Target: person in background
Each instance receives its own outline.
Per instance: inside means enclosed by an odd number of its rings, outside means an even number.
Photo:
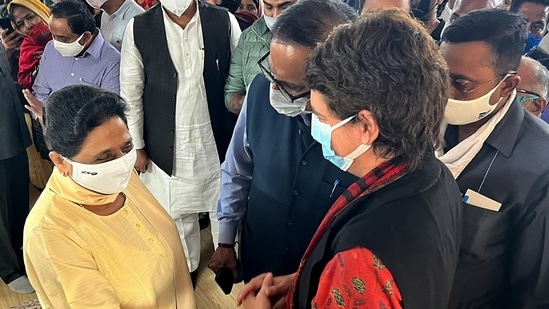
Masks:
[[[259,0],[243,0],[234,14],[238,21],[241,29],[243,31],[245,30],[255,23],[261,16],[261,7],[259,4]]]
[[[258,19],[250,28],[243,32],[240,38],[231,61],[229,74],[225,88],[225,103],[227,108],[232,112],[236,114],[240,113],[249,86],[255,76],[262,72],[256,62],[269,50],[269,45],[272,38],[271,30],[279,15],[286,9],[299,0],[263,0],[264,8],[263,16]]]
[[[259,0],[242,0],[242,1],[235,13],[238,14],[243,12],[247,12],[250,14],[254,15],[259,18],[260,16],[261,18],[261,8],[259,4]]]
[[[505,4],[503,0],[456,0],[452,12],[450,20],[447,24],[447,26],[462,16],[470,12],[481,9],[488,9],[493,8],[504,9]]]
[[[445,114],[445,121],[448,125],[443,128],[445,146],[437,152],[439,159],[448,166],[458,183],[464,202],[464,232],[458,265],[449,308],[541,308],[549,306],[549,278],[545,269],[549,269],[549,252],[546,247],[549,240],[549,163],[546,156],[549,151],[549,126],[523,108],[515,92],[521,78],[516,75],[527,38],[526,21],[518,15],[499,9],[486,9],[470,12],[455,21],[443,31],[440,51],[448,64],[451,88]]]
[[[224,107],[224,89],[232,53],[236,46],[241,32],[234,16],[222,8],[201,3],[195,0],[163,0],[161,4],[132,19],[126,29],[122,46],[121,77],[121,95],[129,103],[128,123],[137,151],[136,169],[141,173],[141,178],[149,189],[175,220],[188,260],[194,284],[197,278],[200,259],[200,233],[198,212],[209,212],[213,242],[217,244],[218,226],[215,210],[216,202],[219,196],[220,176],[220,162],[224,156],[237,118]]]
[[[411,4],[411,0],[364,0],[362,10],[362,14],[369,10],[380,9],[395,8],[399,8],[407,12],[412,12],[411,9],[412,5]]]
[[[95,87],[83,85],[74,85],[59,90],[50,96],[45,106],[44,123],[44,134],[55,169],[45,189],[31,211],[25,224],[24,243],[25,264],[30,281],[36,288],[38,298],[43,308],[183,308],[196,309],[196,304],[183,249],[173,220],[145,187],[133,169],[136,153],[127,125],[125,113],[127,106],[118,95]]]
[[[41,121],[43,102],[54,92],[69,85],[78,84],[92,85],[119,94],[120,54],[112,45],[105,41],[99,30],[95,27],[95,23],[92,15],[80,0],[64,0],[52,5],[49,27],[54,39],[47,44],[41,59],[39,71],[33,87],[33,93],[28,89],[23,90],[25,97],[29,103],[26,107]]]
[[[244,282],[256,276],[269,270],[278,276],[295,272],[308,243],[329,207],[350,184],[356,181],[356,177],[338,168],[323,158],[321,145],[310,136],[310,113],[307,109],[310,91],[305,84],[305,67],[307,58],[318,43],[324,41],[336,26],[354,21],[359,17],[354,10],[339,0],[301,0],[288,8],[279,16],[272,30],[272,38],[269,51],[258,61],[262,73],[256,76],[251,83],[222,167],[221,195],[217,205],[220,228],[219,245],[207,265],[215,274],[222,267],[230,269],[236,282],[240,280],[237,270],[235,244],[238,225],[242,224],[240,249]]]
[[[48,28],[50,13],[50,9],[41,2],[37,0],[14,0],[8,4],[7,8],[12,25],[15,30],[24,37],[20,47],[19,68],[17,75],[17,81],[22,88],[32,88],[35,79],[38,72],[40,60],[46,44],[53,38]]]
[[[439,17],[445,21],[445,23],[448,23],[450,21],[452,13],[456,0],[443,0],[444,6],[442,10],[439,10]]]
[[[538,45],[543,37],[547,34],[549,13],[549,0],[514,0],[510,8],[510,12],[516,13],[527,20],[528,38],[524,52],[526,53]]]
[[[517,94],[519,102],[529,111],[536,116],[540,117],[547,106],[547,100],[549,93],[549,70],[547,69],[541,64],[534,59],[523,56],[519,67],[516,74],[521,77],[521,80],[517,87]]]
[[[20,100],[20,93],[16,86],[9,59],[3,46],[0,46],[0,141],[0,149],[0,278],[15,293],[25,294],[35,292],[26,276],[23,261],[23,253],[21,249],[23,242],[23,228],[29,209],[29,172],[26,148],[32,144],[25,121],[23,104]]]
[[[53,38],[48,27],[50,13],[50,9],[38,0],[14,0],[9,3],[7,7],[11,23],[16,32],[20,33],[24,38],[20,47],[20,54],[18,64],[17,82],[22,88],[31,89],[39,70],[39,63],[46,45]],[[37,119],[30,117],[33,140],[37,153],[29,151],[29,166],[34,171],[33,176],[44,174],[44,180],[39,183],[35,177],[33,184],[43,189],[45,182],[51,173],[52,166],[50,162],[41,160],[49,160],[48,154],[49,152],[45,144],[40,123]]]
[[[144,12],[144,9],[137,4],[134,0],[86,0],[88,4],[96,9],[99,9],[103,11],[101,18],[101,23],[100,30],[105,40],[112,44],[119,52],[121,49],[124,32],[129,21],[135,16]]]
[[[442,31],[445,25],[445,20],[437,18],[437,12],[443,0],[412,0],[412,10],[413,16],[422,22],[427,30],[435,41],[439,42]]]
[[[312,122],[312,136],[322,145],[324,156],[336,165],[352,157],[348,171],[359,178],[331,207],[312,239],[292,282],[291,278],[262,275],[254,278],[238,298],[243,300],[245,309],[272,308],[267,302],[276,302],[291,286],[286,308],[447,308],[458,258],[462,227],[462,207],[460,193],[452,174],[434,155],[435,145],[440,144],[439,133],[448,94],[447,66],[438,52],[438,46],[420,24],[401,10],[389,9],[364,14],[359,21],[339,28],[313,52],[308,61],[306,79],[311,90]],[[278,294],[270,295],[268,290],[279,290]],[[425,90],[418,93],[417,86]]]

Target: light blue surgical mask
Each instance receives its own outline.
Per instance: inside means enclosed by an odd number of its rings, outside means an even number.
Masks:
[[[343,157],[336,154],[331,146],[331,140],[333,131],[350,122],[356,115],[346,119],[333,126],[320,122],[319,117],[312,113],[311,134],[314,139],[321,144],[324,158],[332,163],[342,170],[347,171],[353,163],[355,159],[365,153],[372,146],[361,144],[355,150],[348,155]]]

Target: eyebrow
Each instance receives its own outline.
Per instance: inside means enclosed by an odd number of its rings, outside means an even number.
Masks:
[[[95,155],[93,159],[96,160],[97,160],[102,157],[102,156],[107,155],[111,153],[111,149],[107,149],[96,155]],[[124,142],[121,147],[123,148],[127,146],[128,144],[133,142],[133,138],[130,138]]]
[[[465,75],[461,74],[454,74],[450,73],[449,76],[452,79],[463,79],[471,81],[477,81]]]
[[[281,7],[291,3],[291,1],[288,1],[284,2],[280,4],[277,5],[277,7]],[[264,0],[263,3],[266,5],[273,6],[273,7],[275,6],[271,3],[268,3],[270,2]]]

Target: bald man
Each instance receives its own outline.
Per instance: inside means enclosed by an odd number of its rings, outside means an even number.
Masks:
[[[547,105],[547,96],[549,92],[549,71],[541,64],[534,59],[523,56],[519,67],[516,74],[521,77],[521,80],[517,87],[517,93],[519,100],[527,110],[536,116],[540,117]]]
[[[371,9],[381,9],[390,8],[394,7],[399,8],[407,12],[411,12],[411,5],[410,0],[365,0],[363,5],[362,12],[363,13]]]

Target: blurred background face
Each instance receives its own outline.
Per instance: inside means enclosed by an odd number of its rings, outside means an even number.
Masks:
[[[24,7],[18,5],[13,7],[12,12],[13,12],[15,28],[20,34],[27,35],[30,30],[36,25],[42,21],[40,17],[32,11]]]
[[[258,8],[253,0],[242,0],[242,1],[239,7],[236,12],[236,13],[240,13],[245,11],[256,16],[258,16]]]
[[[549,11],[549,7],[539,4],[530,2],[526,2],[520,6],[520,8],[517,13],[523,17],[527,20],[527,29],[534,37],[539,38],[543,37],[547,31],[547,18]]]
[[[263,8],[264,15],[275,18],[281,14],[284,10],[293,4],[297,2],[297,0],[263,0],[264,7]]]

